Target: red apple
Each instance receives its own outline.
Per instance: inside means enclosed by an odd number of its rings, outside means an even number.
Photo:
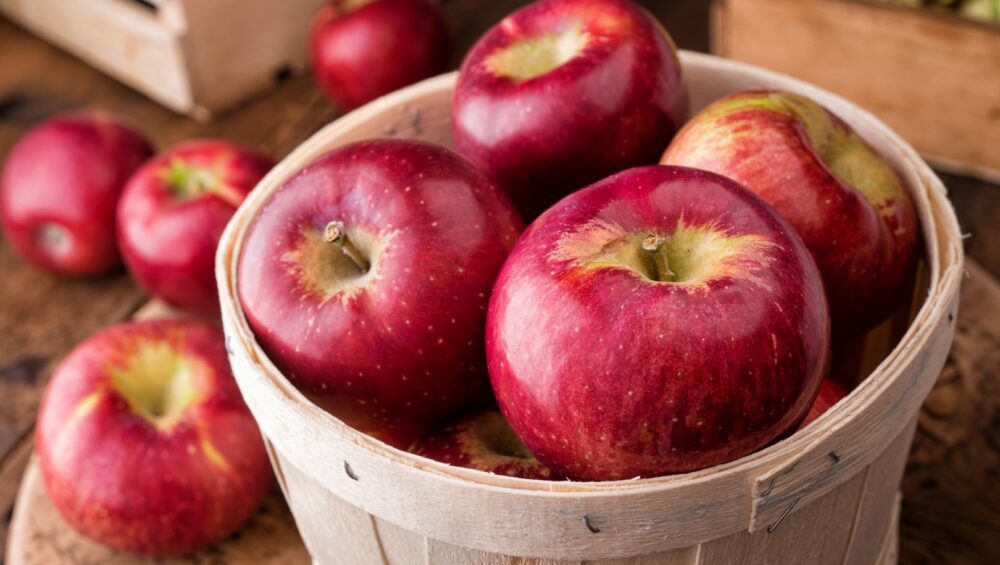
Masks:
[[[833,330],[838,339],[862,333],[886,318],[893,310],[914,270],[917,253],[918,228],[913,204],[903,180],[882,157],[842,120],[810,99],[792,93],[775,91],[753,91],[735,94],[714,103],[693,118],[676,137],[662,157],[662,163],[694,167],[715,172],[736,180],[763,198],[794,226],[816,259],[824,278],[833,320]]]
[[[805,418],[799,426],[798,430],[803,429],[819,417],[847,395],[843,388],[833,380],[828,377],[823,379],[817,395]]]
[[[458,149],[503,186],[525,218],[532,219],[567,193],[631,166],[654,163],[686,116],[687,101],[676,51],[669,35],[652,16],[628,0],[541,0],[513,13],[485,34],[465,57],[455,91],[452,112],[454,136]]]
[[[507,197],[461,156],[445,148],[415,141],[377,140],[345,146],[320,157],[284,184],[270,199],[248,229],[238,268],[238,293],[248,321],[269,358],[305,393],[335,397],[341,404],[358,404],[386,424],[396,421],[431,423],[469,408],[489,396],[483,341],[486,308],[493,283],[522,226]]]
[[[450,56],[450,43],[445,26],[437,9],[426,0],[337,0],[321,8],[314,18],[310,42],[313,72],[318,83],[336,104],[345,109],[351,109],[390,92],[443,72],[447,67]]]
[[[410,449],[414,453],[451,465],[475,469],[495,474],[529,479],[550,480],[554,475],[530,453],[510,427],[501,413],[494,409],[463,418],[428,435]]]
[[[254,513],[272,486],[273,476],[261,437],[231,374],[221,332],[206,324],[188,321],[150,321],[116,325],[80,344],[58,367],[48,387],[39,414],[35,442],[48,495],[62,516],[79,532],[118,550],[150,555],[178,555],[193,552],[226,538]]]
[[[694,169],[652,166],[626,170],[569,196],[538,218],[516,244],[495,285],[487,325],[487,354],[493,386],[502,411],[530,451],[557,474],[580,480],[610,480],[690,471],[726,462],[753,452],[794,429],[804,417],[820,384],[829,347],[829,318],[820,275],[805,246],[788,223],[756,196],[725,177]]]
[[[146,290],[175,307],[206,317],[217,316],[219,308],[214,272],[214,255],[221,234],[230,218],[246,196],[274,164],[269,158],[230,142],[218,140],[203,140],[183,143],[160,154],[141,167],[128,182],[118,207],[117,226],[122,253],[129,271]]]
[[[132,172],[153,153],[151,146],[139,133],[111,116],[101,113],[92,112],[62,116],[47,121],[31,130],[19,140],[9,154],[0,183],[0,201],[4,230],[11,245],[23,258],[40,267],[66,276],[91,276],[105,273],[119,266],[120,260],[114,229],[115,208],[121,191]]]

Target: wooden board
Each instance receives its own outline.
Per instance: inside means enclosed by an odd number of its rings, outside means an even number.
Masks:
[[[989,423],[1000,399],[998,371],[1000,338],[983,339],[986,318],[1000,319],[1000,301],[985,302],[973,289],[987,287],[997,296],[997,282],[982,278],[986,270],[1000,277],[1000,187],[973,178],[948,175],[944,179],[964,230],[972,234],[965,249],[987,269],[973,270],[963,285],[963,300],[951,366],[942,378],[957,390],[949,395],[961,414],[937,419],[939,425],[921,423],[903,486],[904,501],[899,552],[901,563],[946,562],[950,555],[956,563],[1000,563],[995,525],[1000,522],[1000,489],[995,488],[999,439]],[[189,137],[224,137],[253,146],[278,158],[339,114],[307,77],[292,77],[267,94],[208,124],[197,124],[165,108],[0,17],[0,162],[18,137],[37,122],[59,112],[88,107],[111,109],[138,123],[160,148]],[[0,545],[4,545],[18,482],[31,450],[30,439],[37,401],[55,362],[74,344],[109,323],[126,318],[145,300],[140,290],[123,274],[94,281],[76,281],[54,278],[23,263],[0,240],[0,358]],[[446,18],[455,42],[454,66],[479,34],[525,0],[443,1]],[[702,51],[709,49],[708,4],[705,0],[641,0],[664,23],[680,47]]]
[[[22,482],[7,550],[6,563],[10,565],[96,564],[111,565],[135,565],[143,563],[156,563],[162,565],[207,564],[222,563],[233,565],[296,565],[309,563],[310,559],[280,494],[276,490],[266,499],[260,511],[240,530],[225,541],[209,549],[184,558],[168,559],[144,559],[109,549],[78,534],[62,519],[46,494],[37,460],[31,460]]]
[[[845,96],[879,116],[937,165],[1000,180],[1000,27],[977,24],[923,10],[902,9],[846,0],[716,0],[713,49],[717,54],[770,68],[811,82]]]

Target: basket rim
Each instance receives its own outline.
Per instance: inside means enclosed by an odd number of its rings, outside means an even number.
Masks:
[[[715,56],[681,50],[679,54],[684,65],[707,61],[736,71],[751,72],[761,77],[781,80],[801,92],[821,93],[825,105],[851,109],[857,116],[848,122],[863,120],[880,129],[911,164],[923,185],[914,197],[927,198],[929,211],[918,209],[924,235],[922,239],[931,269],[929,291],[901,340],[871,374],[844,399],[810,425],[785,439],[733,461],[693,472],[647,478],[598,482],[535,480],[501,476],[477,470],[452,466],[396,448],[356,430],[313,403],[292,385],[270,361],[254,339],[235,291],[239,253],[244,235],[258,208],[282,182],[298,170],[290,170],[294,158],[311,153],[313,158],[320,155],[313,147],[322,145],[321,141],[368,119],[372,115],[404,104],[418,89],[451,88],[458,72],[447,73],[395,92],[347,114],[317,132],[282,160],[259,184],[236,213],[223,235],[217,256],[217,273],[224,305],[242,342],[259,362],[262,379],[289,407],[301,409],[317,428],[355,436],[354,443],[371,452],[446,482],[470,483],[492,490],[496,489],[524,495],[571,498],[617,496],[680,488],[749,470],[781,466],[780,458],[803,450],[819,440],[826,427],[838,427],[884,389],[900,371],[902,353],[925,346],[935,325],[945,314],[945,309],[934,309],[941,299],[957,294],[963,256],[961,245],[954,244],[960,236],[956,214],[947,199],[945,186],[913,148],[876,117],[843,98],[803,81],[751,65]],[[948,237],[943,243],[936,240],[939,232]]]

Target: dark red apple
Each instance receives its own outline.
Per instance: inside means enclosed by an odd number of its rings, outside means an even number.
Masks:
[[[263,349],[291,381],[306,393],[334,397],[339,404],[356,404],[386,425],[396,421],[431,423],[470,408],[489,396],[483,341],[486,309],[494,279],[521,229],[521,222],[504,194],[466,160],[449,149],[415,141],[375,140],[346,146],[321,156],[289,180],[272,196],[248,229],[238,268],[238,292],[246,317]]]
[[[687,101],[679,61],[671,38],[652,16],[629,0],[541,0],[517,11],[492,28],[476,43],[463,62],[454,95],[452,112],[454,137],[459,150],[501,183],[525,218],[532,219],[567,193],[631,166],[653,164],[686,117]]]
[[[690,168],[650,166],[625,171],[568,196],[537,219],[519,240],[505,264],[493,292],[487,325],[487,354],[493,386],[502,411],[530,451],[556,473],[578,480],[624,479],[690,471],[730,461],[757,450],[795,428],[805,415],[820,385],[829,347],[829,317],[819,271],[792,227],[760,199],[727,178]]]
[[[450,56],[450,42],[441,14],[426,0],[337,0],[321,8],[314,18],[310,41],[311,62],[316,80],[336,104],[344,109],[352,109],[380,96],[440,73],[446,70]]]
[[[221,332],[205,323],[186,321],[152,321],[115,325],[79,345],[58,367],[48,387],[39,414],[35,440],[46,489],[53,504],[76,531],[118,550],[150,555],[183,555],[225,539],[254,513],[272,486],[273,477],[262,439],[231,375]]]
[[[91,276],[109,272],[121,264],[114,228],[115,207],[127,179],[153,151],[149,143],[136,131],[110,115],[91,112],[62,116],[46,121],[23,136],[8,155],[0,184],[0,205],[6,237],[18,254],[35,265],[56,273],[69,276]]]
[[[118,207],[117,226],[122,253],[129,271],[146,290],[175,307],[206,317],[218,316],[219,307],[214,272],[214,255],[221,234],[230,218],[246,196],[274,164],[272,160],[247,148],[223,140],[200,140],[183,143],[160,154],[141,167],[128,182]]]
[[[823,275],[833,319],[833,331],[838,340],[864,332],[878,324],[892,312],[914,270],[917,253],[918,229],[915,212],[907,187],[887,161],[844,122],[811,99],[795,94],[777,91],[751,91],[732,95],[707,107],[684,127],[661,158],[664,164],[683,165],[712,171],[736,180],[763,198],[794,226],[811,251]]]
[[[554,475],[530,453],[507,423],[502,414],[494,409],[465,417],[428,435],[410,449],[414,453],[451,465],[475,469],[495,474],[529,479],[550,480]]]
[[[819,417],[848,394],[841,386],[828,377],[823,379],[817,395],[805,418],[799,426],[799,430],[803,429]]]

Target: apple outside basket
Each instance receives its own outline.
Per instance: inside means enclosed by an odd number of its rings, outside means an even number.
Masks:
[[[422,139],[451,146],[450,102],[456,74],[443,75],[384,97],[332,123],[297,148],[262,181],[233,218],[222,239],[216,261],[223,319],[234,374],[265,438],[275,472],[314,562],[359,565],[554,563],[710,565],[736,563],[895,563],[899,487],[921,404],[942,369],[953,335],[963,258],[959,228],[942,183],[914,150],[875,117],[827,91],[773,72],[711,56],[681,52],[694,112],[730,92],[754,88],[779,88],[810,96],[842,117],[894,164],[912,189],[923,232],[924,258],[911,309],[869,334],[858,352],[857,375],[869,375],[847,398],[795,436],[736,461],[694,473],[647,479],[598,483],[520,480],[446,465],[398,450],[355,430],[310,402],[276,369],[256,343],[237,298],[237,262],[248,225],[274,191],[305,164],[334,147],[368,138],[393,136]],[[891,333],[903,337],[892,347]]]

